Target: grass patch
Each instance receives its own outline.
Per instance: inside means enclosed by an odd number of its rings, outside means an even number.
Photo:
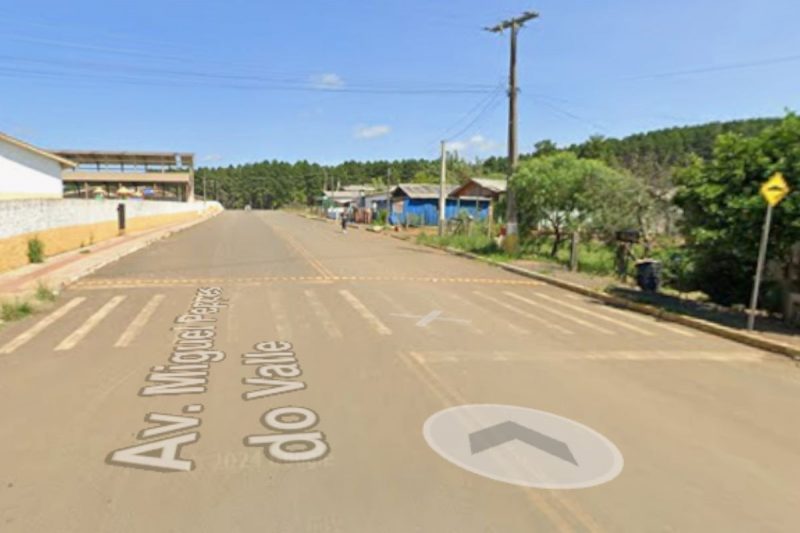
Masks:
[[[0,317],[4,321],[12,321],[21,319],[33,313],[33,307],[27,302],[4,302],[0,308]]]
[[[56,295],[50,288],[40,282],[37,287],[35,295],[36,299],[42,302],[52,302],[56,300]]]

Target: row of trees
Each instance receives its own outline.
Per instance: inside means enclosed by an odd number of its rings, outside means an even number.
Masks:
[[[371,184],[379,188],[400,183],[438,183],[440,161],[416,159],[409,160],[362,162],[348,161],[335,166],[325,166],[305,161],[293,163],[271,161],[233,166],[212,168],[198,168],[195,181],[200,185],[205,181],[207,195],[222,202],[226,208],[241,208],[248,204],[260,208],[278,208],[291,204],[310,204],[326,190],[335,190],[345,185],[358,184]],[[476,167],[453,155],[448,162],[448,180],[454,183],[462,183],[478,174]]]

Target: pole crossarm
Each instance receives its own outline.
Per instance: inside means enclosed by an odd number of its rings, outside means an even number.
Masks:
[[[528,21],[538,18],[539,14],[537,12],[529,11],[525,11],[522,15],[503,21],[492,27],[486,27],[485,30],[496,33],[501,33],[505,30],[514,27],[518,28],[524,25]]]

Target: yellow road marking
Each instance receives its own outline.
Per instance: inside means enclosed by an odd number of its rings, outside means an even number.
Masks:
[[[483,284],[521,286],[537,286],[541,283],[518,280],[493,279],[489,278],[464,280],[457,278],[401,277],[388,278],[381,276],[345,276],[322,275],[318,276],[273,276],[255,277],[206,278],[164,279],[130,278],[108,279],[91,279],[78,282],[72,287],[84,289],[123,288],[135,288],[158,287],[167,285],[178,286],[223,285],[229,286],[236,285],[251,285],[268,284],[277,282],[294,283],[323,282],[400,282],[423,283],[474,284]]]

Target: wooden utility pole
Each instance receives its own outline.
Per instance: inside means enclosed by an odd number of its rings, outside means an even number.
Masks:
[[[517,137],[518,129],[517,97],[518,93],[516,72],[517,54],[517,37],[519,29],[528,21],[539,17],[538,13],[531,11],[526,11],[522,15],[501,22],[495,26],[486,28],[486,30],[495,33],[503,33],[506,29],[510,29],[510,60],[508,93],[509,99],[508,142],[508,167],[506,199],[507,203],[506,216],[506,228],[505,247],[507,251],[516,251],[518,244],[518,223],[516,203],[511,183],[512,177],[518,165],[518,141]]]
[[[441,140],[441,158],[440,181],[439,206],[438,234],[441,238],[445,233],[446,216],[445,218],[446,206],[446,167],[447,163],[446,158],[446,142]]]

